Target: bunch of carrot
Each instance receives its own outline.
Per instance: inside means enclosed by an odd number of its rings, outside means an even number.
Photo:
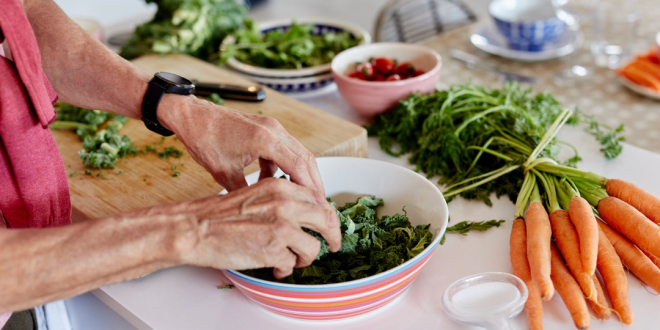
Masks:
[[[587,329],[590,324],[590,315],[587,305],[591,306],[596,317],[602,320],[609,319],[613,311],[624,324],[632,323],[633,317],[628,296],[628,285],[624,266],[650,287],[660,294],[660,258],[660,217],[660,199],[630,182],[602,177],[596,174],[561,165],[549,158],[537,158],[547,141],[541,141],[524,164],[525,179],[516,203],[516,215],[510,240],[512,266],[515,274],[525,281],[530,293],[527,303],[527,309],[530,329],[542,329],[542,301],[551,299],[556,289],[570,313],[577,329]],[[560,116],[548,133],[548,139],[552,138],[566,120]],[[605,291],[610,296],[611,308],[606,300]]]
[[[635,59],[625,65],[617,70],[619,74],[638,85],[653,89],[660,92],[660,47],[654,46],[645,54],[636,56]]]
[[[608,293],[615,313],[624,324],[631,324],[633,317],[628,296],[628,287],[624,266],[650,287],[660,293],[660,261],[655,256],[660,255],[660,228],[654,220],[660,220],[660,200],[634,184],[620,180],[606,180],[605,197],[599,198],[600,192],[574,190],[569,182],[570,177],[561,178],[537,171],[527,173],[525,182],[529,182],[524,189],[532,189],[531,194],[523,190],[517,206],[516,219],[513,225],[510,241],[510,256],[514,274],[525,281],[529,291],[527,310],[530,329],[542,329],[542,301],[550,299],[556,290],[563,300],[578,329],[587,329],[590,324],[590,314],[586,306],[590,304],[597,318],[605,320],[612,314],[604,293]],[[545,197],[540,196],[539,185],[545,188]],[[522,214],[526,205],[525,194],[529,196],[526,214]],[[601,274],[605,290],[598,278],[597,271]],[[588,194],[592,204],[579,193]]]
[[[625,325],[634,321],[628,296],[628,285],[624,266],[656,292],[660,292],[660,199],[629,182],[607,178],[560,164],[544,151],[571,116],[571,110],[564,110],[536,145],[510,134],[505,134],[499,139],[507,142],[496,150],[482,149],[504,159],[520,159],[521,154],[525,157],[522,163],[511,163],[511,167],[523,169],[524,180],[516,202],[515,218],[510,239],[510,257],[514,274],[525,282],[529,292],[526,307],[530,330],[542,329],[542,302],[552,298],[556,290],[564,302],[578,330],[590,327],[589,305],[598,319],[605,320],[611,317],[612,311]],[[463,181],[444,194],[450,196],[475,187],[500,174],[496,173],[485,179],[482,175]],[[606,297],[606,292],[611,302],[611,308]]]

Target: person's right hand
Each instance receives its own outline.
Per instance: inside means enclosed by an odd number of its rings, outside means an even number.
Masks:
[[[152,209],[157,213],[177,214],[190,221],[190,226],[184,239],[177,242],[182,263],[200,266],[239,270],[270,267],[274,267],[274,277],[281,278],[290,275],[295,267],[304,267],[309,265],[315,260],[320,248],[320,241],[301,229],[306,228],[321,234],[330,246],[330,251],[337,252],[341,244],[341,236],[338,219],[334,210],[326,201],[319,202],[313,190],[282,179],[268,178],[251,186],[239,189],[222,196],[216,196],[185,203],[172,205],[162,210]]]

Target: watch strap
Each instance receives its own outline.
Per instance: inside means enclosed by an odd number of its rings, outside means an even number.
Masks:
[[[150,81],[142,103],[142,119],[148,129],[163,136],[172,136],[174,133],[162,126],[157,117],[157,112],[158,106],[163,95],[167,92],[168,84],[157,77],[153,77]]]

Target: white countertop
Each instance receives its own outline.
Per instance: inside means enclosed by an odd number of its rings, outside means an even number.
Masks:
[[[92,293],[135,327],[142,330],[219,329],[295,329],[299,328],[386,329],[477,329],[462,326],[449,320],[442,311],[441,298],[444,289],[454,280],[470,274],[487,271],[510,271],[508,256],[508,241],[514,205],[506,199],[496,200],[492,209],[480,202],[469,202],[458,199],[449,204],[453,221],[470,220],[507,219],[507,224],[484,233],[471,233],[467,238],[451,234],[430,260],[406,294],[382,310],[354,319],[337,322],[314,323],[287,319],[271,314],[252,304],[236,290],[217,290],[220,272],[215,270],[189,267],[179,267],[161,271],[143,278],[98,289]],[[597,144],[580,132],[567,128],[561,136],[575,142],[584,159],[579,168],[595,171],[605,176],[633,181],[660,196],[660,176],[655,175],[654,169],[660,168],[660,155],[627,145],[623,154],[615,161],[607,162],[599,155]],[[386,0],[334,0],[331,5],[327,0],[272,0],[250,13],[252,17],[262,20],[273,18],[323,14],[354,22],[371,30],[377,9]],[[146,6],[142,0],[118,0],[110,2],[101,0],[55,0],[70,16],[90,17],[98,20],[105,29],[106,35],[130,30],[137,24],[149,19],[155,10],[154,6]],[[660,309],[660,297],[648,292],[637,279],[628,275],[631,303],[635,316],[634,324],[625,329],[649,329],[657,327],[657,313]],[[312,98],[301,98],[307,103],[343,118],[361,124],[364,120],[351,111],[335,92]],[[570,316],[557,295],[553,300],[544,305],[546,329],[573,329]],[[404,158],[393,158],[380,151],[375,140],[369,139],[369,157],[410,167]],[[614,320],[602,324],[594,319],[591,329],[622,329],[622,324]],[[468,4],[479,14],[484,14],[487,0],[467,0]],[[524,313],[515,320],[515,329],[527,329]],[[79,302],[77,306],[91,305],[93,301],[76,298]],[[81,329],[93,329],[94,320],[89,320]],[[125,329],[118,325],[107,329]]]
[[[107,286],[92,293],[139,330],[222,329],[332,329],[337,328],[362,330],[367,327],[377,329],[475,329],[460,325],[448,319],[442,310],[441,296],[447,286],[458,278],[476,273],[490,271],[510,272],[508,242],[514,207],[507,197],[495,201],[491,209],[483,203],[458,199],[449,204],[452,221],[473,220],[506,219],[506,223],[485,233],[471,233],[466,237],[449,234],[445,244],[438,249],[411,287],[403,296],[381,310],[357,318],[340,321],[318,322],[292,320],[268,312],[252,303],[237,290],[219,290],[215,288],[220,282],[220,272],[216,270],[190,267],[180,267],[164,270],[134,281]],[[581,169],[594,171],[607,177],[615,177],[635,182],[656,195],[660,195],[660,176],[654,175],[656,169],[660,167],[660,155],[627,145],[619,158],[608,162],[599,154],[597,142],[575,128],[565,128],[560,137],[575,144],[584,160],[580,165]],[[657,325],[657,312],[660,308],[660,297],[651,293],[633,276],[629,275],[630,297],[636,321],[625,329],[649,329]],[[564,329],[573,328],[571,317],[556,294],[554,299],[544,305],[544,323],[547,329]],[[362,122],[361,118],[350,111],[342,100],[331,93],[307,101],[329,112],[354,122]],[[404,158],[393,158],[380,151],[375,138],[369,138],[369,158],[379,159],[411,168]],[[622,324],[614,320],[604,323],[594,320],[591,329],[621,329]],[[515,329],[527,329],[525,313],[515,319]]]

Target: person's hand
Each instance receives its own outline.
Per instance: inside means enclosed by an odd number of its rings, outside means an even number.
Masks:
[[[224,196],[215,196],[195,201],[153,208],[151,214],[173,214],[189,221],[187,234],[177,241],[178,251],[183,263],[193,265],[236,270],[273,267],[275,277],[280,278],[290,275],[295,267],[304,267],[310,265],[319,253],[320,241],[304,231],[304,227],[320,234],[329,245],[332,252],[338,251],[341,245],[341,236],[339,223],[336,214],[326,201],[319,203],[312,190],[283,179],[268,178],[254,185],[236,190]]]
[[[175,95],[165,95],[158,112],[159,119],[164,126],[173,131],[186,146],[192,157],[212,174],[215,180],[229,191],[231,191],[247,186],[243,169],[257,159],[261,168],[260,180],[274,175],[278,167],[291,177],[292,181],[307,188],[314,190],[316,198],[320,201],[325,199],[325,193],[314,155],[287,132],[277,120],[269,117],[247,114],[192,97],[182,97]]]

